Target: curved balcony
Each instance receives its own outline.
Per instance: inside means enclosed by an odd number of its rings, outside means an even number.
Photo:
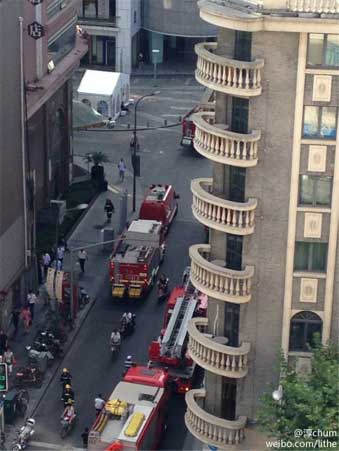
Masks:
[[[255,219],[255,212],[257,205],[257,200],[251,198],[246,202],[240,203],[227,200],[215,196],[209,192],[212,188],[213,178],[200,178],[191,180],[191,189],[193,196],[192,211],[197,220],[201,223],[216,230],[237,235],[248,235],[254,233]]]
[[[188,347],[191,358],[201,367],[215,374],[226,377],[233,378],[241,378],[247,375],[248,370],[247,359],[250,348],[250,343],[245,342],[239,347],[233,347],[221,344],[208,335],[203,333],[207,330],[208,322],[208,318],[193,318],[189,323],[188,327],[189,341]]]
[[[203,443],[216,446],[220,449],[225,449],[226,446],[234,445],[238,445],[244,440],[245,436],[244,430],[247,420],[246,416],[240,416],[236,421],[231,421],[220,418],[206,412],[198,403],[196,398],[203,400],[206,395],[206,391],[203,389],[195,389],[187,392],[185,398],[187,409],[185,416],[185,424],[190,433]]]
[[[287,9],[294,12],[310,13],[327,14],[339,14],[339,5],[338,0],[287,0]]]
[[[213,53],[217,48],[217,43],[200,43],[195,45],[195,51],[198,57],[197,64],[197,68],[195,74],[197,81],[201,84],[216,91],[240,97],[250,97],[260,95],[262,91],[261,78],[261,71],[264,65],[264,61],[260,59],[250,62],[235,60],[220,56]]]
[[[261,136],[261,131],[254,130],[250,133],[246,134],[238,133],[230,131],[215,124],[215,114],[212,112],[201,112],[193,115],[193,121],[196,127],[194,139],[194,147],[200,154],[209,159],[219,163],[240,167],[253,167],[257,165],[258,157],[258,142]]]
[[[191,267],[190,278],[193,285],[199,290],[208,296],[226,302],[241,304],[251,301],[251,284],[254,273],[254,266],[248,266],[243,270],[239,271],[229,269],[219,265],[220,261],[211,262],[207,259],[210,253],[210,245],[198,244],[190,247],[189,252],[191,263]]]

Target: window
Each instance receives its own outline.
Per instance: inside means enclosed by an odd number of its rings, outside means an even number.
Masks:
[[[295,246],[295,250],[294,269],[297,271],[304,271],[325,272],[326,270],[327,251],[328,245],[327,243],[313,242],[296,242]]]
[[[70,26],[60,35],[59,33],[57,37],[53,37],[49,40],[48,45],[48,51],[50,58],[56,64],[62,60],[75,46],[76,35],[76,31],[75,22],[72,22]]]
[[[107,117],[109,116],[108,111],[108,105],[106,101],[100,100],[97,105],[97,111],[103,115],[103,116]]]
[[[308,51],[308,66],[324,66],[339,67],[339,35],[335,35],[331,34],[327,35],[323,34],[309,34]]]
[[[98,0],[83,0],[83,9],[82,7],[83,13],[83,17],[90,18],[97,18],[98,16]]]
[[[47,16],[48,20],[49,20],[57,14],[66,6],[65,1],[66,0],[54,0],[48,5],[47,10]]]
[[[337,109],[336,107],[304,106],[304,115],[303,136],[307,138],[317,138],[336,139],[336,131]]]
[[[239,31],[236,31],[235,34],[234,60],[235,59],[242,61],[251,61],[251,54],[252,38],[252,34],[249,32]]]
[[[289,350],[292,351],[310,352],[315,344],[315,334],[319,335],[321,339],[322,329],[322,321],[320,317],[312,312],[304,311],[298,313],[292,317],[291,322],[290,337]]]
[[[299,204],[303,205],[320,206],[330,206],[331,202],[332,181],[331,177],[322,176],[318,176],[300,175],[299,184]]]
[[[137,13],[138,12],[134,11],[134,23],[137,23]]]

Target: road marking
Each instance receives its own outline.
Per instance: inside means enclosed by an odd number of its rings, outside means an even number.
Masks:
[[[65,445],[58,445],[50,443],[37,441],[30,441],[29,443],[31,446],[46,449],[56,450],[69,451],[83,451],[83,448],[78,448],[71,445],[63,444]]]
[[[187,111],[188,109],[188,107],[173,106],[169,107],[172,109]]]
[[[121,188],[120,190],[119,188],[114,186],[108,185],[108,190],[112,192],[117,194],[121,192]]]

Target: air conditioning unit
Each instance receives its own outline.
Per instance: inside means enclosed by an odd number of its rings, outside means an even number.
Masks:
[[[52,208],[57,209],[58,219],[59,224],[61,224],[63,222],[66,211],[66,201],[62,200],[51,200],[50,203]]]

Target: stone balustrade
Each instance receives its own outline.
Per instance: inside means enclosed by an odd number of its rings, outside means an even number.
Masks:
[[[215,114],[212,112],[201,112],[193,115],[193,121],[196,127],[194,139],[194,147],[200,154],[209,159],[219,163],[242,167],[251,167],[256,166],[258,159],[258,143],[262,132],[255,130],[247,134],[229,131],[225,128],[223,129],[215,125]]]
[[[240,203],[227,200],[217,197],[210,193],[212,186],[213,178],[200,178],[191,180],[191,189],[193,196],[192,211],[197,220],[207,226],[226,233],[230,233],[238,235],[248,235],[254,233],[255,219],[255,212],[257,205],[257,200],[251,198],[246,202]]]
[[[314,13],[337,14],[339,13],[339,0],[287,0],[287,9],[295,12]]]
[[[191,269],[190,276],[192,284],[199,290],[208,296],[226,302],[241,304],[251,301],[251,284],[254,273],[254,266],[246,266],[244,270],[232,270],[219,265],[208,260],[210,253],[210,245],[206,244],[198,244],[190,247],[189,252],[191,263]]]
[[[207,412],[200,406],[196,400],[197,397],[201,402],[206,398],[206,393],[204,389],[195,389],[187,392],[185,398],[187,409],[185,416],[185,422],[186,426],[192,435],[196,437],[201,442],[218,447],[218,449],[224,449],[228,446],[233,445],[238,445],[244,440],[245,436],[244,432],[247,419],[245,416],[240,416],[237,420],[231,421],[217,417]]]
[[[197,68],[195,73],[197,81],[201,84],[214,90],[228,94],[243,97],[259,96],[262,90],[261,77],[261,72],[264,65],[264,60],[258,59],[249,62],[230,59],[213,53],[217,48],[217,43],[200,43],[195,45],[195,51],[198,57],[197,64]]]
[[[245,342],[239,347],[233,347],[221,344],[213,340],[211,336],[205,334],[201,331],[208,326],[208,318],[193,318],[189,323],[188,327],[189,341],[188,348],[191,358],[201,367],[215,374],[226,377],[235,378],[241,378],[247,375],[248,370],[247,359],[250,348],[250,343]]]

